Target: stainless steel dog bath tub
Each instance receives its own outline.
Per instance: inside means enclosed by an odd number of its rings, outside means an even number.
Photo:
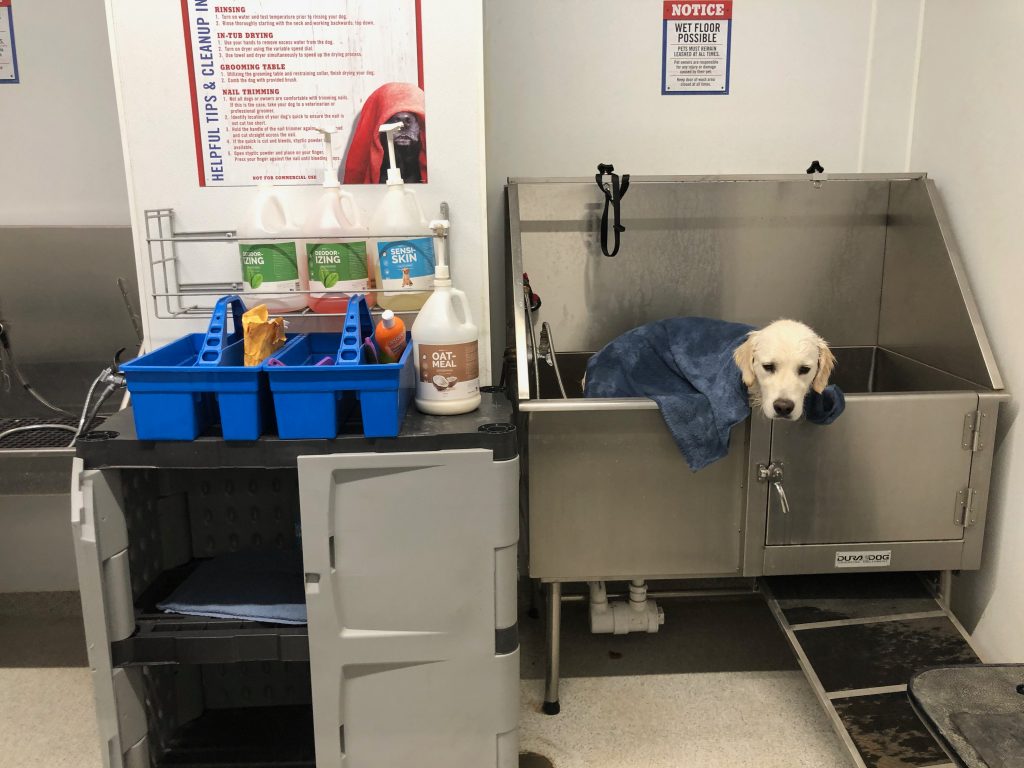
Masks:
[[[980,564],[998,406],[1006,395],[935,189],[925,175],[832,177],[817,187],[805,177],[635,178],[623,203],[624,241],[618,257],[606,259],[597,248],[597,223],[603,198],[591,179],[509,180],[510,246],[509,328],[516,361],[509,377],[526,439],[530,576],[546,581],[747,576],[881,569],[912,570],[972,569]],[[587,355],[630,327],[672,315],[704,315],[761,325],[784,315],[805,321],[831,341],[839,357],[835,380],[847,394],[847,411],[831,426],[772,421],[757,415],[734,428],[729,456],[699,473],[690,473],[650,400],[584,400],[578,388]],[[533,378],[533,332],[545,321],[551,324],[568,398],[562,399],[546,362],[540,361],[540,388]],[[534,314],[527,311],[519,278],[525,272],[544,303]],[[777,468],[791,508],[783,513],[777,491],[760,477]]]
[[[519,404],[526,425],[529,456],[530,574],[537,579],[565,581],[631,578],[673,578],[826,572],[841,569],[937,570],[978,567],[991,456],[981,456],[992,437],[1000,395],[969,388],[964,382],[880,348],[837,348],[837,382],[847,395],[847,411],[827,428],[803,422],[772,421],[758,415],[734,428],[729,456],[703,471],[690,473],[670,437],[654,402],[646,399],[588,400],[580,397],[578,372],[589,354],[562,353],[559,362],[564,375],[572,372],[570,399],[561,399],[546,365],[542,368],[541,398]],[[759,480],[760,467],[781,466],[788,513],[769,483]],[[973,452],[973,425],[981,418],[981,450]],[[866,550],[885,553],[861,560],[843,555]]]

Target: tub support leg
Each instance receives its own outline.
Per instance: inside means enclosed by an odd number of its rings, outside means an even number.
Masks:
[[[937,597],[944,610],[951,611],[951,602],[952,580],[953,574],[951,570],[944,570],[939,573],[938,593]]]
[[[545,697],[542,710],[546,715],[556,715],[560,712],[559,695],[560,628],[561,612],[561,597],[562,589],[560,583],[548,583],[547,588],[547,659],[545,689]]]

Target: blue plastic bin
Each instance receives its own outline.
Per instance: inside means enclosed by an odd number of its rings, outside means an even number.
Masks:
[[[263,366],[273,397],[279,437],[289,439],[337,437],[355,407],[360,407],[364,434],[370,437],[397,437],[415,389],[415,374],[411,339],[407,334],[407,346],[399,362],[391,364],[362,363],[362,342],[372,331],[372,322],[363,296],[351,297],[343,333],[299,334],[273,356],[282,366],[266,361]],[[315,365],[325,357],[334,358],[331,365]]]
[[[225,440],[255,440],[262,434],[264,424],[270,420],[269,410],[271,404],[261,367],[244,367],[243,360],[242,315],[246,308],[238,296],[227,296],[217,301],[207,334],[191,334],[122,365],[131,396],[137,437],[143,440],[194,440],[219,421]],[[228,332],[228,307],[232,312],[233,332]]]

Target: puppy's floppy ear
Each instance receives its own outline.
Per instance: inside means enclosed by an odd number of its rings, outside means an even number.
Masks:
[[[748,335],[745,341],[738,347],[734,350],[733,357],[735,363],[741,372],[742,380],[745,386],[749,387],[753,386],[756,380],[753,368],[754,348],[754,341],[756,337],[756,331],[752,331]]]
[[[812,389],[819,394],[824,390],[828,383],[828,380],[835,366],[835,357],[828,345],[824,340],[819,338],[817,342],[819,355],[818,362],[818,368],[812,383]]]

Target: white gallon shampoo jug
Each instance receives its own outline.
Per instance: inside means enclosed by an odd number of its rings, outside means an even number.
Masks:
[[[268,185],[260,185],[257,195],[238,230],[239,246],[246,305],[266,304],[270,312],[289,312],[303,309],[307,302],[299,272],[296,237],[298,230],[289,218],[279,191]]]
[[[479,383],[479,331],[473,322],[465,293],[453,288],[448,267],[443,258],[443,245],[439,245],[439,257],[434,276],[434,290],[418,314],[411,330],[417,376],[415,403],[420,411],[434,415],[451,415],[465,413],[475,410],[481,402]],[[440,234],[447,229],[448,222],[432,222],[431,226]]]
[[[433,237],[415,193],[406,187],[396,163],[394,145],[394,131],[403,126],[400,122],[380,126],[380,130],[387,135],[390,166],[387,175],[387,192],[370,220],[369,231],[374,240],[374,268],[380,292],[377,297],[378,306],[396,311],[413,311],[423,307],[434,281],[435,261]]]
[[[354,197],[349,193],[341,191],[333,159],[331,136],[334,131],[330,129],[316,129],[324,135],[326,163],[323,182],[323,192],[311,208],[302,228],[304,239],[300,242],[299,257],[300,281],[309,288],[308,305],[315,313],[344,313],[347,309],[350,295],[355,292],[366,294],[367,305],[374,306],[375,295],[368,292],[370,281],[369,277],[372,260],[368,253],[367,229],[361,221]]]

